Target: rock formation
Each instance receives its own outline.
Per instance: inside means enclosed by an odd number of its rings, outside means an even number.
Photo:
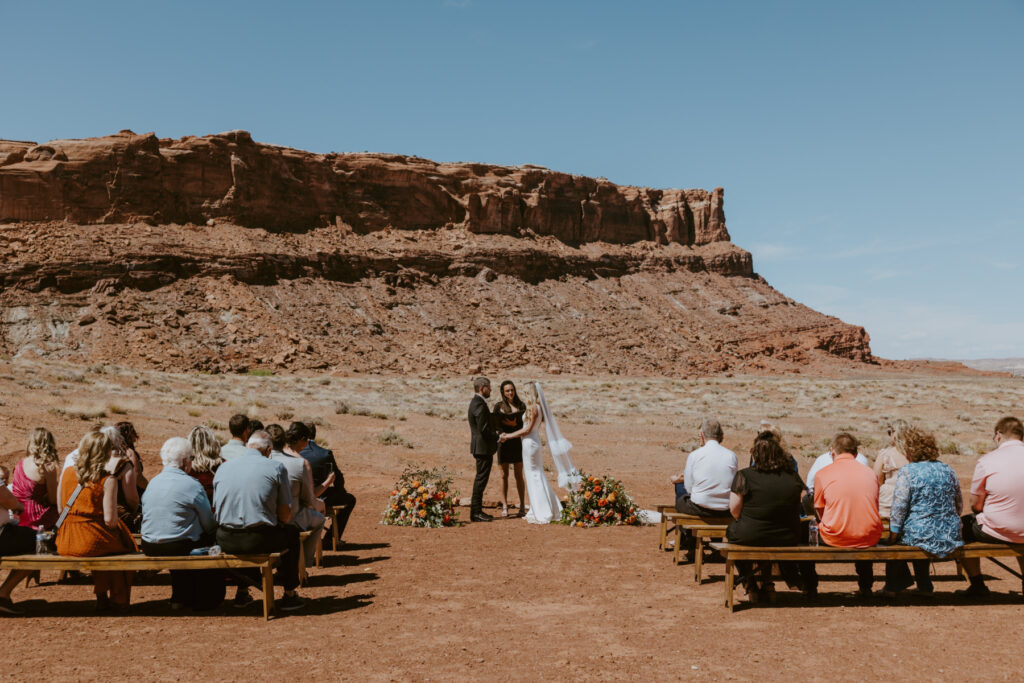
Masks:
[[[815,312],[779,294],[754,273],[750,254],[728,242],[721,187],[711,192],[630,187],[530,166],[508,167],[373,154],[317,154],[257,143],[244,131],[172,140],[124,132],[109,137],[36,143],[0,141],[0,299],[0,345],[7,354],[25,353],[187,370],[236,371],[260,367],[371,372],[441,372],[529,365],[548,371],[696,374],[730,371],[792,371],[813,363],[845,364],[872,362],[865,330]]]

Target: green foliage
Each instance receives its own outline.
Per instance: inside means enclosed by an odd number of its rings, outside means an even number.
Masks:
[[[394,488],[384,511],[381,523],[386,525],[409,526],[435,528],[452,525],[457,522],[458,514],[457,507],[460,492],[451,490],[453,478],[444,467],[430,470],[418,469],[414,466],[407,466]]]

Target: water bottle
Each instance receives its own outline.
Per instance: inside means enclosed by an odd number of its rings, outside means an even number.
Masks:
[[[218,545],[212,545],[208,550],[207,554],[210,556],[220,556],[222,553],[222,548]]]
[[[54,534],[52,532],[40,529],[36,534],[36,549],[35,551],[37,555],[47,555],[54,554],[53,539]]]
[[[809,524],[808,545],[812,546],[816,546],[820,545],[818,525],[816,520],[811,520]]]

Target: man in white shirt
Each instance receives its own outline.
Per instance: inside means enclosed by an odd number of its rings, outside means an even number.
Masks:
[[[699,436],[702,445],[688,456],[682,477],[677,476],[672,479],[673,483],[678,483],[681,478],[687,493],[677,498],[675,506],[678,512],[704,517],[720,517],[729,515],[729,496],[734,477],[737,470],[737,456],[730,450],[720,445],[723,435],[722,427],[716,419],[707,418],[702,421]]]
[[[229,461],[242,455],[250,454],[250,450],[247,446],[247,441],[252,433],[252,429],[248,417],[243,414],[236,414],[229,419],[229,430],[232,438],[222,446],[220,454],[223,461]]]

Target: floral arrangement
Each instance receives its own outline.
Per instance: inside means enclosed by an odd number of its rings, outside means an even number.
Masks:
[[[625,491],[621,482],[610,477],[587,476],[581,473],[581,483],[571,490],[568,500],[563,508],[560,523],[578,527],[610,526],[621,525],[639,525],[638,507]]]
[[[407,467],[396,484],[388,501],[381,523],[386,525],[409,526],[436,528],[453,525],[457,521],[458,513],[456,509],[459,493],[450,490],[453,480],[445,468],[429,470],[418,470],[412,467]]]

